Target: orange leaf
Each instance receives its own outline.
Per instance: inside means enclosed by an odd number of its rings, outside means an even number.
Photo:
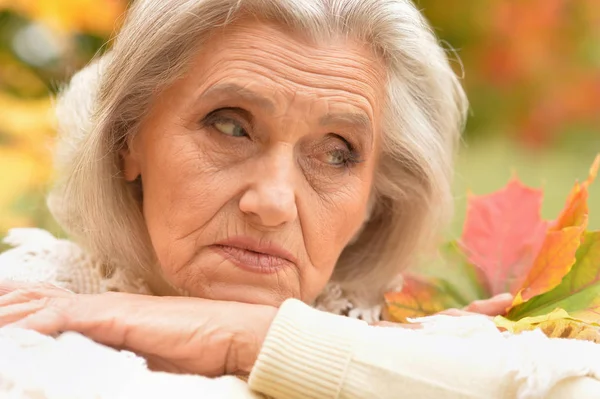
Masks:
[[[581,184],[580,183],[576,183],[569,196],[565,208],[563,209],[556,222],[552,227],[553,230],[558,230],[568,226],[577,226],[585,223],[584,218],[586,218],[589,212],[587,203],[588,195],[589,197],[588,189],[596,177],[600,166],[600,154],[595,159],[589,172],[589,175],[586,181]]]
[[[587,216],[581,226],[570,226],[558,231],[548,231],[541,250],[526,278],[523,284],[523,288],[516,297],[513,306],[525,301],[535,296],[548,291],[559,285],[565,275],[568,273],[575,262],[575,254],[581,243],[581,239],[587,224]]]
[[[460,244],[468,257],[469,261],[480,269],[485,277],[489,293],[494,295],[506,292],[517,293],[542,246],[548,225],[541,217],[542,192],[525,186],[516,178],[508,183],[506,187],[501,190],[486,196],[470,196],[466,220]]]
[[[565,206],[558,219],[548,231],[542,247],[519,292],[512,306],[516,306],[535,296],[551,290],[559,285],[563,278],[568,274],[576,260],[576,252],[581,244],[581,240],[587,226],[589,212],[587,203],[588,195],[588,188],[597,175],[600,164],[600,155],[595,160],[590,170],[588,179],[582,184],[576,183],[568,198]]]
[[[436,313],[451,307],[460,308],[466,306],[475,300],[486,298],[488,294],[482,286],[478,271],[474,266],[467,262],[464,254],[459,248],[456,242],[450,242],[441,248],[436,257],[419,265],[412,273],[405,273],[402,292],[393,292],[386,295],[387,305],[387,318],[403,322],[408,318],[424,316]]]
[[[404,283],[400,292],[392,292],[385,295],[388,315],[392,321],[404,323],[410,318],[420,317],[430,315],[457,306],[456,302],[444,289],[444,283],[439,280],[429,278],[427,279],[415,276],[407,275],[404,278]]]
[[[600,232],[587,232],[581,245],[578,249],[576,255],[577,260],[568,274],[564,277],[559,285],[552,290],[539,295],[520,305],[512,308],[506,317],[512,320],[517,320],[524,317],[541,316],[547,314],[557,307],[563,309],[579,319],[588,322],[600,322]]]

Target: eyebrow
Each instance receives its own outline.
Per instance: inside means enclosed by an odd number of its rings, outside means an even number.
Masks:
[[[373,131],[371,121],[369,117],[364,113],[329,113],[319,119],[319,123],[323,126],[337,124],[344,124],[354,126],[362,133],[366,133],[370,145],[372,143],[373,135]]]
[[[213,86],[206,90],[198,99],[200,102],[212,97],[217,97],[221,95],[227,95],[237,97],[252,103],[269,112],[274,112],[276,108],[272,100],[242,86],[235,83],[221,83]],[[360,133],[366,133],[369,145],[372,146],[373,135],[373,131],[370,118],[363,112],[356,113],[350,112],[344,112],[340,113],[329,113],[319,118],[319,124],[323,126],[339,124],[349,125],[355,127]]]
[[[224,94],[237,97],[254,104],[270,112],[274,112],[275,106],[271,100],[253,91],[234,83],[224,83],[222,84],[218,84],[209,88],[200,96],[199,100],[204,100],[209,97],[218,96]]]

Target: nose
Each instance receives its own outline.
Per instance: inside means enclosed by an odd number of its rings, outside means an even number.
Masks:
[[[295,163],[293,152],[284,147],[264,156],[255,169],[249,173],[251,177],[250,184],[243,194],[239,202],[239,207],[242,212],[252,218],[255,222],[267,227],[276,227],[294,221],[297,216],[296,194],[294,181]]]

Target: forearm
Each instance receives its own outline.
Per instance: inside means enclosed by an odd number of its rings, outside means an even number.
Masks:
[[[508,340],[499,334],[489,334],[461,338],[450,334],[430,334],[423,331],[398,328],[371,327],[360,321],[319,312],[291,299],[283,305],[272,326],[249,381],[251,388],[276,398],[397,398],[401,396],[415,398],[515,398],[529,376],[518,377],[519,371],[532,373],[532,381],[544,381],[540,376],[551,377],[543,386],[532,386],[536,392],[552,389],[550,397],[558,399],[575,391],[600,395],[598,380],[572,379],[559,384],[560,379],[550,380],[556,376],[547,373],[560,369],[560,359],[555,360],[556,368],[551,364],[539,364],[544,360],[532,358],[535,353],[528,351],[526,340]],[[546,345],[547,349],[560,348],[553,342]],[[567,376],[568,369],[557,370]]]
[[[270,331],[249,381],[251,388],[277,398],[369,398],[397,398],[399,394],[408,397],[438,398],[499,397],[490,394],[494,383],[499,386],[503,383],[494,377],[487,376],[475,359],[461,359],[464,355],[456,345],[452,348],[443,347],[448,342],[423,337],[419,340],[412,330],[378,327],[370,327],[362,321],[331,315],[313,310],[296,301],[287,301],[282,307]],[[462,372],[458,373],[456,369],[460,364]],[[481,359],[485,365],[488,360]]]

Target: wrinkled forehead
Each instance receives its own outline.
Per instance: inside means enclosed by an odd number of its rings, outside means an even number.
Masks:
[[[318,43],[309,40],[302,34],[276,24],[249,19],[245,19],[214,31],[199,47],[189,66],[188,73],[177,85],[177,90],[183,90],[197,100],[214,100],[233,95],[252,102],[266,109],[280,111],[282,106],[291,104],[292,99],[295,104],[325,101],[331,106],[338,108],[346,103],[348,113],[354,108],[364,115],[361,122],[378,119],[385,95],[386,81],[386,71],[382,61],[368,45],[349,37],[331,36]]]

